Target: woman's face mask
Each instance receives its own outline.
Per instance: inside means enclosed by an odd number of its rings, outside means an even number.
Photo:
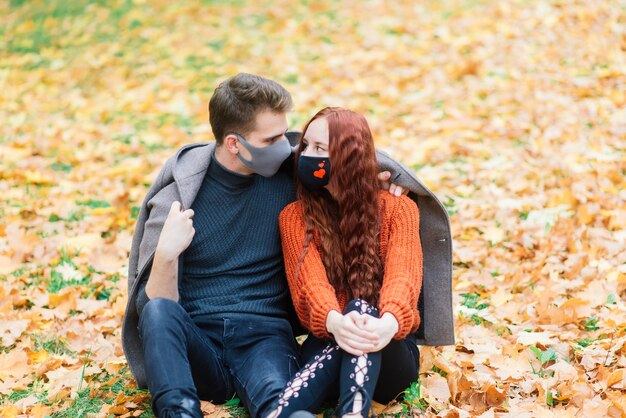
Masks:
[[[330,161],[328,157],[321,157],[307,156],[300,154],[298,161],[298,166],[297,171],[299,179],[306,188],[311,191],[314,191],[322,188],[328,184],[329,180],[331,165]]]
[[[247,150],[251,155],[251,159],[245,159],[239,152],[237,155],[241,162],[248,168],[258,174],[265,177],[272,177],[278,170],[284,161],[288,158],[291,153],[291,146],[286,138],[279,140],[268,146],[264,147],[256,147],[248,143],[243,136],[233,133]]]

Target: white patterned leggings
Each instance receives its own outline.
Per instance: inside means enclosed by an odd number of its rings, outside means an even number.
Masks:
[[[334,341],[329,343],[304,366],[288,383],[276,402],[276,408],[269,418],[288,417],[292,413],[298,410],[316,411],[329,394],[328,390],[339,380],[339,406],[336,415],[340,417],[347,413],[359,413],[364,417],[369,416],[373,395],[381,368],[381,352],[367,353],[360,356],[355,356],[343,351]],[[350,301],[343,314],[353,311],[378,317],[378,310],[361,299]],[[361,407],[354,411],[354,403],[357,393],[361,394]]]

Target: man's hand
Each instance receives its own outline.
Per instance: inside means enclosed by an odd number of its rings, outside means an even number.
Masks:
[[[362,315],[368,317],[362,329],[366,330],[376,335],[375,344],[371,349],[364,350],[367,352],[378,352],[388,345],[398,330],[398,322],[392,313],[386,312],[381,318],[377,318],[367,315]]]
[[[167,218],[162,229],[158,244],[156,250],[150,275],[145,290],[147,296],[151,299],[158,297],[167,298],[176,301],[179,299],[178,288],[178,259],[181,254],[190,244],[195,233],[192,220],[194,213],[191,209],[181,211],[181,203],[175,200],[172,204]]]
[[[157,251],[160,255],[169,259],[177,258],[190,244],[194,236],[195,232],[192,219],[194,212],[192,209],[181,211],[181,203],[175,200],[172,204],[167,218],[162,229],[157,247]]]
[[[350,312],[345,315],[333,310],[327,315],[326,325],[328,332],[332,334],[340,348],[349,353],[356,356],[360,356],[367,352],[371,352],[379,343],[376,333],[363,328],[363,317],[366,315],[361,315],[355,311]]]
[[[391,182],[390,180],[391,176],[391,172],[387,171],[383,171],[378,174],[378,178],[381,184],[381,188],[390,191],[388,192],[395,196],[400,196],[403,194],[407,194],[409,190],[406,190],[402,187]]]

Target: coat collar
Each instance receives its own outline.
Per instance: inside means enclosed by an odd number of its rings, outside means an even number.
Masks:
[[[216,142],[202,142],[185,145],[175,155],[175,161],[173,169],[173,177],[178,189],[182,204],[185,209],[190,208],[197,195],[212,159],[212,155],[216,146]],[[290,131],[286,134],[293,148],[297,143],[300,133],[297,131]],[[291,167],[290,162],[285,162],[286,167]],[[292,148],[292,154],[296,151]],[[293,170],[288,169],[289,173]]]
[[[185,209],[190,208],[201,186],[207,170],[211,162],[213,150],[215,149],[215,143],[196,143],[185,146],[178,151],[175,157],[175,163],[173,169],[173,176],[178,189],[182,204]]]

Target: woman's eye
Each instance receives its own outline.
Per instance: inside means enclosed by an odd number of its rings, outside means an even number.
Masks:
[[[317,151],[322,152],[326,151],[321,147],[319,146],[315,147],[317,148]]]

